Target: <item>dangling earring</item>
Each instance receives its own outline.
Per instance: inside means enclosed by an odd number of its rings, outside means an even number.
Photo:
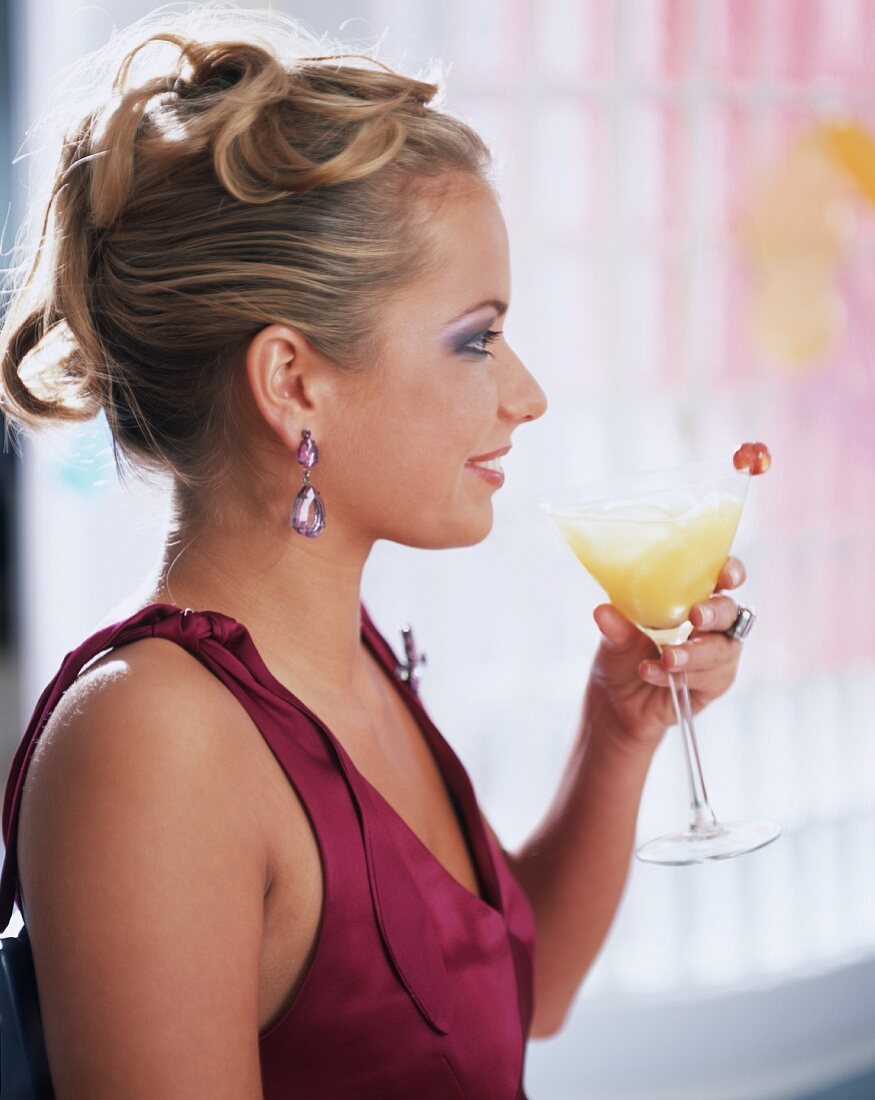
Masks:
[[[323,501],[317,489],[310,484],[310,470],[319,460],[318,450],[309,430],[303,430],[301,443],[297,453],[297,461],[303,468],[304,483],[295,500],[291,516],[291,525],[295,531],[307,537],[316,537],[323,531],[325,524],[325,513]],[[308,522],[311,505],[314,512],[312,522]]]

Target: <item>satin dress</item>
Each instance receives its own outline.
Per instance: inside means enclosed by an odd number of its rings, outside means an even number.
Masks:
[[[330,729],[270,673],[244,625],[220,612],[183,609],[171,603],[153,603],[125,619],[98,630],[68,654],[41,696],[14,759],[6,790],[2,825],[7,854],[0,882],[0,918],[7,917],[14,899],[19,900],[16,853],[17,819],[22,785],[36,740],[55,704],[86,663],[103,652],[147,636],[169,638],[196,656],[239,700],[270,747],[308,813],[320,850],[325,892],[316,948],[294,1000],[258,1038],[264,1100],[526,1100],[523,1083],[526,1043],[532,1015],[535,926],[531,905],[485,825],[465,767],[429,718],[415,690],[397,674],[399,661],[361,603],[361,638],[390,675],[432,751],[458,817],[480,885],[480,897],[455,880],[358,769]]]

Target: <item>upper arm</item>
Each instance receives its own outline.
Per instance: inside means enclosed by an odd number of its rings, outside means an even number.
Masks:
[[[133,676],[122,661],[73,684],[51,715],[29,770],[22,805],[18,852],[50,1064],[57,1096],[146,1100],[178,1096],[216,1100],[256,1100],[261,1094],[257,1039],[258,983],[265,866],[263,843],[254,817],[237,798],[234,764],[241,750],[241,731],[206,691],[179,692],[159,673],[162,659],[151,652],[158,665],[147,676]]]

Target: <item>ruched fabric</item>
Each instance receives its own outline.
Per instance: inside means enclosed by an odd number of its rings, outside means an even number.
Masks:
[[[450,874],[354,764],[330,729],[270,673],[244,625],[221,613],[155,603],[95,633],[68,654],[39,699],[12,765],[3,810],[3,832],[7,853],[0,884],[0,918],[4,927],[18,892],[16,845],[18,809],[25,773],[39,734],[58,700],[87,662],[105,651],[147,636],[166,637],[190,651],[236,696],[268,744],[307,810],[320,849],[325,891],[316,949],[293,1001],[259,1038],[264,1100],[525,1100],[523,1080],[526,1040],[532,1016],[535,925],[531,905],[484,824],[469,777],[458,757],[431,721],[416,693],[396,673],[398,659],[361,604],[361,637],[389,673],[432,750],[459,819],[481,887],[477,897]]]

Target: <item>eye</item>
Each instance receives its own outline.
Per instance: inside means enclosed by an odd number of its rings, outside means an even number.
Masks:
[[[470,350],[479,356],[487,355],[492,356],[493,353],[486,350],[485,346],[501,335],[501,330],[486,330],[476,336],[473,341],[463,346],[465,350]],[[476,345],[484,345],[480,348]]]

